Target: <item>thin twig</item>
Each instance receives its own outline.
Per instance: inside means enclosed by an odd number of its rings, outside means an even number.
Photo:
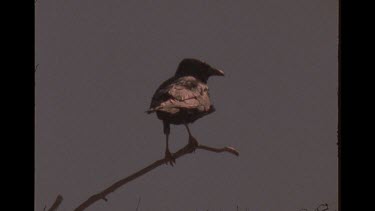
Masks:
[[[57,209],[61,203],[63,199],[64,198],[60,195],[58,195],[55,201],[51,207],[51,208],[47,210],[49,211],[53,211]]]
[[[154,162],[146,167],[134,173],[129,176],[118,181],[102,191],[98,193],[93,195],[77,207],[74,211],[82,211],[91,205],[98,201],[102,199],[107,201],[106,196],[122,186],[135,179],[160,166],[164,164],[168,161],[166,158],[164,158]],[[195,149],[201,149],[218,153],[224,152],[228,152],[237,156],[239,156],[239,152],[232,147],[215,148],[199,144]],[[195,150],[194,146],[188,144],[172,155],[176,160],[180,157],[187,154],[191,153]]]
[[[137,204],[136,211],[138,211],[139,206],[140,204],[141,198],[140,196]]]

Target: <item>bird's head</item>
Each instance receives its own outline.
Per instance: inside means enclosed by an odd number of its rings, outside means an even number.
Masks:
[[[204,62],[197,59],[187,58],[182,60],[179,64],[176,72],[175,75],[177,77],[189,76],[193,76],[201,80],[201,81],[206,83],[209,77],[212,76],[224,76],[224,72],[221,70],[214,68],[208,64]]]

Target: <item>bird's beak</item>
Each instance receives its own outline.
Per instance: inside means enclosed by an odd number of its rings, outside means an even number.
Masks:
[[[212,69],[214,70],[213,75],[220,76],[224,76],[224,72],[222,70],[216,69]]]

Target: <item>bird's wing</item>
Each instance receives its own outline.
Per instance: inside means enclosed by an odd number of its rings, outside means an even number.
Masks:
[[[178,79],[166,86],[159,88],[154,95],[151,105],[151,109],[173,113],[177,112],[181,109],[197,109],[201,111],[208,111],[210,108],[210,102],[207,85],[202,83],[198,81],[193,77],[183,77]]]

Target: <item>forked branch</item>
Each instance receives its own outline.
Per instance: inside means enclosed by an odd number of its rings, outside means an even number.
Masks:
[[[83,211],[88,207],[101,199],[107,201],[107,195],[113,192],[117,189],[131,181],[162,165],[168,161],[164,158],[156,161],[144,168],[134,173],[129,176],[118,181],[102,191],[96,194],[95,194],[90,197],[76,208],[75,211]],[[232,147],[228,147],[218,148],[207,146],[199,144],[195,147],[189,144],[179,150],[175,153],[173,155],[174,158],[177,159],[182,156],[192,152],[196,149],[200,149],[218,153],[224,152],[228,152],[237,156],[239,156],[238,151]]]

